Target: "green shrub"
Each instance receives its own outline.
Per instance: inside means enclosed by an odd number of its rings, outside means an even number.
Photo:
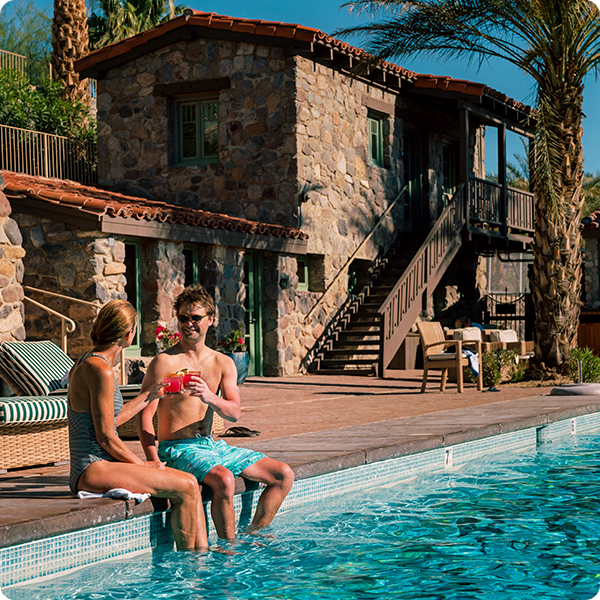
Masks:
[[[89,107],[83,102],[69,102],[63,99],[61,94],[65,84],[59,81],[45,80],[42,86],[36,87],[31,84],[26,75],[17,70],[0,70],[0,124],[83,140],[95,140],[95,119],[91,118],[89,112]]]
[[[488,388],[496,386],[501,381],[501,374],[500,363],[498,355],[498,351],[494,351],[490,352],[483,352],[480,367],[482,370],[483,385]]]
[[[600,357],[595,354],[589,347],[583,348],[573,348],[570,354],[569,365],[569,375],[573,381],[579,382],[578,362],[582,361],[582,373],[584,382],[600,382]]]
[[[519,382],[524,380],[527,369],[527,361],[522,360],[517,363],[516,361],[519,354],[516,350],[508,350],[499,349],[489,352],[484,352],[482,358],[481,363],[483,382],[484,387],[494,387],[503,380],[508,380],[511,382]],[[476,379],[472,377],[473,382]]]

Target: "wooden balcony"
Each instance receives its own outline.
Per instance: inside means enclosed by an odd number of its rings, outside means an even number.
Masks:
[[[534,229],[534,197],[532,193],[508,187],[504,188],[502,185],[482,179],[471,177],[468,182],[468,222],[470,233],[482,233],[489,237],[506,238],[517,241],[528,241],[532,236]]]

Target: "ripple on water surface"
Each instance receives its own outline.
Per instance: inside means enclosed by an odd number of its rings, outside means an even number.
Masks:
[[[378,600],[382,599],[491,600],[590,600],[600,588],[600,442],[598,437],[579,437],[559,445],[551,444],[527,453],[509,454],[501,460],[479,462],[460,469],[422,476],[409,482],[325,501],[277,516],[272,531],[277,537],[260,545],[250,542],[236,546],[237,555],[180,553],[159,550],[132,558],[98,564],[52,580],[4,590],[10,600],[95,600],[122,599],[251,600],[260,599],[303,600]]]

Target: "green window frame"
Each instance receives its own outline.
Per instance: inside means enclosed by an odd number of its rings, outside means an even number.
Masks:
[[[308,259],[304,258],[297,258],[297,275],[298,279],[297,290],[300,291],[309,291],[309,264]]]
[[[179,164],[202,164],[214,162],[218,162],[219,144],[219,103],[217,97],[180,100],[175,101],[177,162]]]
[[[141,352],[142,318],[142,299],[141,294],[142,288],[141,265],[141,244],[137,241],[125,241],[125,256],[126,276],[127,282],[125,286],[128,301],[132,304],[137,311],[137,330],[136,335],[130,347],[125,350],[125,356],[139,356]]]
[[[185,245],[183,249],[183,253],[185,262],[184,271],[184,286],[186,287],[190,285],[199,283],[198,253],[197,247],[193,246]]]
[[[384,120],[382,116],[369,112],[367,117],[368,127],[368,160],[369,164],[381,167],[385,166],[384,165],[383,148],[383,124]]]

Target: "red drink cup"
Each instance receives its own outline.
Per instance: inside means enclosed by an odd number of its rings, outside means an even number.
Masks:
[[[172,395],[173,394],[177,394],[181,392],[183,385],[183,376],[175,374],[169,374],[164,376],[163,380],[164,388],[164,393]]]
[[[183,385],[184,389],[187,388],[187,384],[191,381],[191,377],[201,377],[201,371],[187,371],[187,372],[183,374]]]

